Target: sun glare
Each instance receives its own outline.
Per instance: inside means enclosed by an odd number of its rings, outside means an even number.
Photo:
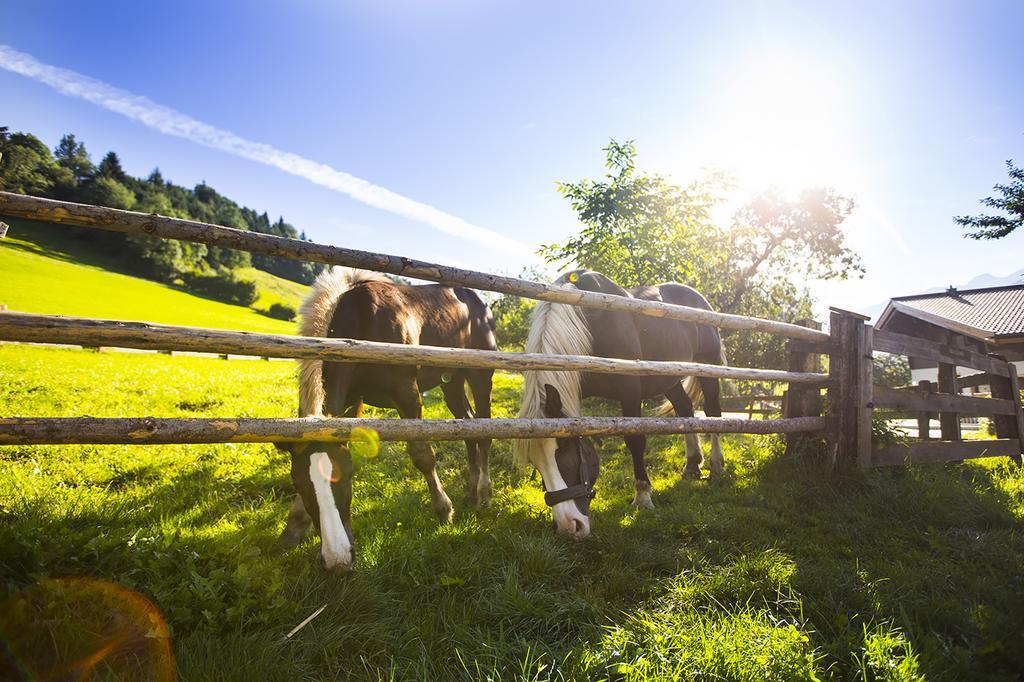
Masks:
[[[850,129],[843,85],[835,74],[814,65],[791,59],[768,59],[749,65],[737,73],[723,89],[721,100],[713,108],[712,119],[707,128],[707,162],[732,172],[743,189],[758,190],[771,185],[790,192],[809,185],[848,184],[854,166],[850,152]]]

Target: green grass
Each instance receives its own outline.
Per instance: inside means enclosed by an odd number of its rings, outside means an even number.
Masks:
[[[118,319],[140,320],[159,323],[277,333],[294,333],[295,323],[272,319],[252,309],[204,298],[167,285],[138,278],[115,271],[123,266],[63,231],[64,239],[59,239],[56,231],[22,221],[12,221],[12,227],[7,238],[0,240],[0,304],[13,311]],[[240,274],[257,282],[260,296],[254,306],[265,311],[273,302],[284,302],[297,308],[306,287],[249,267]]]
[[[508,441],[494,444],[495,505],[478,515],[463,505],[464,448],[458,443],[439,444],[441,478],[456,504],[455,524],[440,528],[428,508],[426,486],[397,443],[357,462],[354,515],[358,568],[350,574],[323,575],[313,539],[286,552],[275,545],[291,495],[287,458],[266,445],[2,447],[0,453],[0,631],[25,659],[48,657],[72,628],[69,612],[89,621],[109,615],[105,609],[75,612],[48,579],[79,575],[114,583],[147,596],[169,624],[179,675],[188,680],[405,679],[941,679],[1017,679],[1024,668],[1024,474],[1002,459],[922,466],[828,479],[783,459],[774,438],[733,437],[725,439],[728,478],[718,483],[680,480],[683,459],[678,438],[649,439],[656,510],[631,511],[631,473],[621,440],[605,439],[600,446],[605,464],[593,513],[593,536],[583,543],[556,538],[536,480],[512,468]],[[293,366],[284,362],[239,361],[0,346],[0,415],[288,416],[295,411]],[[513,415],[519,391],[518,376],[497,375],[495,415]],[[289,641],[283,635],[325,603],[327,609]],[[446,414],[432,394],[426,416]],[[129,602],[102,600],[116,614]]]

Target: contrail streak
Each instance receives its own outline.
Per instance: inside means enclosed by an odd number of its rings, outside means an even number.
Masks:
[[[78,98],[141,123],[157,131],[273,167],[349,196],[357,201],[402,217],[429,225],[447,234],[471,240],[492,249],[528,255],[532,250],[519,242],[450,214],[329,166],[265,144],[248,140],[150,100],[79,73],[40,62],[30,55],[0,44],[0,68],[26,77],[49,86],[62,94]]]

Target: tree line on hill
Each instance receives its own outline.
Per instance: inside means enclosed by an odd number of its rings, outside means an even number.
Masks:
[[[0,190],[187,219],[291,238],[307,239],[305,234],[280,218],[272,222],[267,213],[241,206],[203,182],[191,189],[166,181],[157,167],[146,178],[134,177],[126,173],[117,154],[111,150],[96,165],[82,142],[67,133],[52,151],[34,135],[0,127]],[[120,260],[133,273],[150,279],[179,285],[200,294],[242,305],[250,305],[257,297],[256,284],[238,276],[237,269],[251,266],[289,280],[310,284],[324,265],[186,242],[97,230],[80,229],[80,235]],[[290,317],[292,313],[279,308],[277,316]]]

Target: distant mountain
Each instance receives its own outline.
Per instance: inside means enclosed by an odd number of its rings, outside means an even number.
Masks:
[[[1024,267],[1008,275],[1000,277],[986,273],[976,276],[964,284],[955,284],[951,285],[958,289],[973,289],[1003,286],[1018,284],[1024,284]],[[874,322],[888,304],[887,300],[860,309],[855,312],[870,316]],[[938,293],[946,290],[948,287],[935,287],[920,291],[913,291],[899,292],[898,296],[933,293]]]

